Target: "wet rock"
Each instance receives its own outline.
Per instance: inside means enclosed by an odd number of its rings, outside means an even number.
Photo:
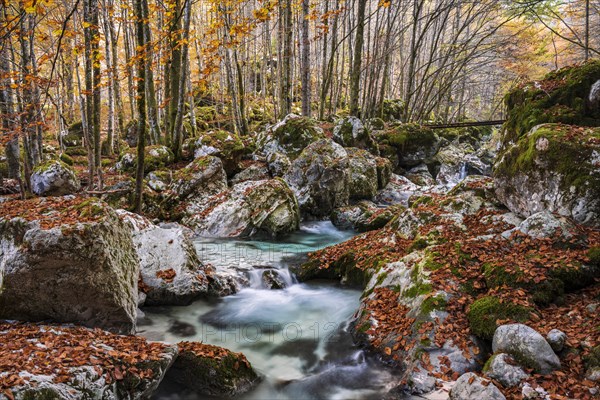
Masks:
[[[567,335],[563,332],[557,329],[552,329],[547,335],[546,339],[554,351],[558,353],[562,351],[567,340]]]
[[[122,210],[118,210],[119,217],[132,229],[133,239],[140,265],[140,276],[142,288],[146,295],[145,305],[185,305],[209,291],[209,283],[204,265],[200,262],[191,239],[192,233],[187,229],[175,223],[162,226],[158,226],[141,216]]]
[[[470,175],[487,175],[491,174],[491,166],[485,164],[475,155],[475,151],[470,145],[464,144],[451,144],[441,149],[435,156],[434,160],[440,164],[440,170],[436,177],[436,182],[440,185],[451,188]]]
[[[353,147],[367,150],[377,155],[379,152],[377,144],[371,136],[369,129],[367,129],[359,118],[353,116],[349,116],[338,121],[333,131],[333,140],[345,147]]]
[[[329,139],[323,139],[309,145],[292,164],[290,168],[283,178],[289,185],[295,194],[302,212],[317,217],[327,217],[335,208],[347,205],[350,197],[350,175],[348,169],[348,153],[343,147]]]
[[[466,373],[459,378],[450,392],[449,397],[452,400],[479,400],[483,399],[490,400],[505,400],[505,397],[495,385],[488,380],[480,377],[473,373]]]
[[[486,376],[499,382],[505,387],[510,388],[518,385],[530,376],[519,366],[516,363],[509,355],[500,353],[492,356],[486,364],[484,371]]]
[[[548,124],[535,127],[506,150],[495,167],[494,176],[498,198],[512,211],[526,217],[542,211],[549,211],[574,220],[579,223],[595,226],[600,225],[600,143],[600,128],[580,129],[565,125]],[[573,128],[577,133],[577,139],[573,140],[570,135]]]
[[[108,205],[96,199],[49,198],[42,201],[41,206],[53,212],[33,217],[34,221],[27,221],[22,218],[0,218],[0,269],[2,277],[0,292],[0,318],[32,321],[51,320],[59,322],[71,322],[128,334],[135,330],[139,265],[129,229]],[[32,209],[41,205],[32,203]],[[77,220],[73,220],[73,215],[77,215]]]
[[[30,179],[31,189],[37,196],[60,196],[74,193],[80,190],[80,182],[72,168],[63,162],[58,160],[54,160],[45,163],[35,168]]]
[[[253,388],[260,380],[258,376],[244,355],[240,353],[235,353],[223,348],[195,342],[182,342],[178,344],[179,354],[175,362],[168,372],[168,377],[174,381],[189,388],[199,394],[220,397],[232,397],[246,392]]]
[[[269,289],[275,290],[279,289],[283,289],[287,286],[285,282],[276,270],[268,269],[263,272],[261,276],[264,286]]]
[[[406,174],[406,178],[407,178],[413,183],[419,186],[431,187],[431,186],[435,185],[435,181],[427,166],[424,164],[422,164],[410,169]]]
[[[171,323],[171,325],[168,330],[169,332],[174,334],[180,337],[191,337],[196,335],[197,331],[195,327],[191,324],[182,321],[176,320]]]
[[[391,175],[389,183],[381,190],[378,193],[373,199],[375,203],[383,205],[390,205],[399,204],[407,207],[409,198],[420,190],[420,187],[412,182],[404,176],[394,174]]]
[[[559,359],[543,336],[533,329],[523,324],[511,324],[498,327],[493,338],[493,351],[496,353],[506,353],[512,355],[518,362],[527,367],[532,368],[537,372],[543,374],[548,374],[562,367]]]
[[[257,181],[248,181],[237,184],[231,188],[201,202],[189,202],[182,222],[187,226],[191,226],[199,235],[214,237],[228,237],[251,236],[260,232],[266,233],[273,237],[294,231],[299,228],[299,209],[294,194],[283,180],[279,179]]]

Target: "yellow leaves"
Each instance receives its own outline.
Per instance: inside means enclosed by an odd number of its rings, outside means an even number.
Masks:
[[[262,7],[257,9],[252,12],[255,19],[260,22],[264,22],[269,20],[270,18],[270,10],[266,7]]]
[[[379,7],[388,8],[391,4],[391,0],[380,0],[378,5]]]
[[[86,21],[84,21],[83,24],[82,23],[84,29],[90,28],[92,25],[92,24]]]
[[[30,6],[25,8],[25,12],[29,14],[35,14],[37,11],[37,7],[35,6]]]

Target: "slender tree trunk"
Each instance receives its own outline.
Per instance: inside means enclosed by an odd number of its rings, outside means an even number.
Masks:
[[[138,132],[137,155],[136,183],[135,188],[135,197],[134,210],[138,213],[142,213],[145,154],[146,106],[145,102],[146,92],[146,87],[145,83],[146,75],[146,63],[144,56],[146,48],[145,37],[145,25],[148,23],[144,17],[144,7],[143,3],[148,0],[135,0],[136,39],[137,87],[137,105],[138,121],[137,128]]]
[[[282,44],[281,53],[281,61],[279,66],[280,72],[280,91],[279,95],[280,101],[280,118],[290,113],[292,104],[291,89],[291,73],[292,69],[291,65],[292,59],[292,4],[291,0],[284,0],[280,2],[280,19],[281,27],[280,27]]]
[[[301,70],[302,92],[302,114],[307,117],[310,117],[311,113],[311,85],[310,62],[310,50],[309,27],[309,0],[302,0],[302,46],[301,61],[302,65]]]
[[[361,72],[362,64],[362,54],[364,38],[364,31],[366,7],[367,0],[358,0],[358,6],[356,26],[355,40],[353,60],[352,68],[350,76],[350,115],[360,116],[359,101]]]
[[[169,132],[172,141],[171,146],[174,153],[178,151],[177,149],[180,145],[175,137],[176,132],[179,128],[176,124],[178,113],[180,94],[180,87],[182,71],[182,61],[181,30],[181,0],[175,0],[174,5],[174,10],[170,26],[170,40],[171,52],[169,78],[170,91],[169,98],[169,110],[168,114],[169,128]],[[186,3],[192,0],[184,0]]]
[[[178,80],[177,84],[178,92],[176,98],[175,96],[177,106],[175,110],[174,130],[173,135],[173,143],[172,147],[175,157],[175,161],[179,161],[182,156],[182,148],[183,137],[182,133],[183,117],[185,110],[185,102],[186,84],[189,67],[188,53],[189,47],[189,35],[191,16],[191,0],[187,0],[184,9],[184,28],[183,45],[181,45],[180,58],[180,67],[178,71]]]
[[[89,189],[93,188],[96,171],[94,139],[94,92],[95,94],[93,72],[94,54],[92,42],[94,37],[92,26],[92,2],[95,0],[84,0],[84,31],[85,59],[84,75],[85,87],[85,115],[86,121],[81,123],[84,130],[84,138],[86,146],[88,150],[89,174]]]
[[[159,125],[158,108],[157,103],[153,69],[154,53],[152,41],[152,35],[151,28],[149,23],[144,23],[144,29],[145,41],[146,45],[145,50],[146,70],[146,77],[145,81],[147,94],[146,98],[147,110],[147,117],[150,128],[150,136],[152,140],[152,144],[158,144],[161,140],[161,134]],[[142,2],[144,17],[147,21],[150,21],[149,12],[147,1]]]

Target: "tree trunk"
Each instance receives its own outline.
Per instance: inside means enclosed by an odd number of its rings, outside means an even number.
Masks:
[[[302,114],[307,117],[310,117],[311,113],[311,85],[310,62],[310,50],[309,27],[309,0],[302,0],[302,44],[301,63],[302,65],[301,70],[302,92]]]
[[[356,116],[360,116],[359,101],[361,72],[362,64],[362,54],[364,38],[364,31],[366,7],[367,0],[358,0],[358,6],[356,26],[355,40],[353,60],[352,68],[350,76],[350,115]]]
[[[146,87],[145,83],[146,75],[146,63],[144,58],[144,54],[146,45],[145,40],[145,26],[148,22],[144,17],[144,8],[143,3],[148,0],[135,0],[136,34],[137,49],[136,53],[137,65],[137,106],[138,120],[137,129],[138,133],[137,154],[137,162],[134,209],[138,214],[142,212],[143,196],[145,146],[146,110],[145,98],[146,96]]]

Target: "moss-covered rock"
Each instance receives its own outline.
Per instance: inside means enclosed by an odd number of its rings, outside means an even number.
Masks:
[[[166,375],[174,381],[189,388],[198,394],[219,397],[232,397],[246,392],[252,388],[261,380],[243,354],[235,353],[223,348],[200,343],[182,342],[178,344],[179,354],[175,362]]]
[[[319,217],[328,217],[335,208],[347,206],[350,195],[350,175],[348,165],[348,153],[343,147],[329,139],[322,139],[308,146],[293,163],[283,178],[293,190],[303,213]]]
[[[270,127],[265,131],[259,134],[257,138],[257,147],[261,153],[268,157],[272,154],[279,152],[284,154],[291,159],[295,159],[308,145],[320,139],[324,138],[323,131],[317,124],[317,122],[309,118],[303,117],[293,114],[289,114],[280,122]]]
[[[382,118],[386,121],[400,121],[405,110],[406,106],[404,102],[400,99],[387,99],[383,101],[382,112]]]
[[[365,127],[361,120],[356,117],[351,116],[339,120],[333,130],[333,138],[336,142],[345,147],[354,147],[367,150],[376,155],[380,154],[377,144],[372,137],[369,129]]]
[[[74,193],[80,189],[80,182],[72,168],[64,162],[60,160],[52,160],[40,165],[34,169],[30,179],[32,192],[40,196],[59,196]]]
[[[526,322],[530,317],[531,309],[515,303],[502,302],[496,297],[488,296],[476,300],[470,307],[467,315],[472,333],[486,340],[492,340],[497,327],[498,327],[497,320],[511,320],[519,322]]]
[[[597,226],[600,222],[600,170],[598,166],[600,150],[600,128],[581,128],[573,126],[555,124],[539,125],[525,135],[521,136],[517,142],[506,150],[495,167],[494,174],[497,196],[512,211],[525,216],[546,210],[572,218],[577,222]]]
[[[414,124],[399,124],[395,126],[377,134],[376,139],[380,146],[390,146],[396,150],[399,166],[403,168],[409,168],[431,161],[431,158],[437,153],[440,144],[438,136],[429,128]],[[390,151],[385,149],[384,154]]]
[[[224,167],[228,175],[231,176],[240,170],[239,164],[243,155],[247,152],[246,147],[240,137],[236,134],[220,130],[215,130],[203,134],[197,139],[192,140],[188,146],[188,150],[194,153],[195,158],[211,155],[221,158]]]
[[[152,146],[145,147],[144,168],[145,173],[161,169],[173,162],[174,156],[172,152],[168,147],[160,145],[156,145]],[[137,166],[137,154],[135,149],[127,149],[121,156],[115,167],[118,170],[126,172],[132,172],[136,170]]]
[[[49,320],[77,323],[88,326],[129,333],[135,331],[139,266],[131,238],[131,233],[111,207],[97,199],[67,198],[52,197],[48,198],[3,203],[4,208],[0,222],[0,244],[5,251],[0,261],[4,267],[0,293],[0,318],[32,321]],[[51,213],[36,214],[34,210],[52,210]]]
[[[183,220],[184,224],[191,227],[198,233],[205,236],[226,237],[251,236],[263,232],[273,237],[298,230],[300,218],[298,204],[293,193],[284,181],[280,179],[258,181],[247,181],[234,185],[233,187],[203,201],[188,201]]]
[[[510,142],[515,142],[528,133],[535,126],[546,123],[560,123],[584,126],[600,126],[600,108],[592,93],[592,87],[600,81],[600,60],[592,60],[580,66],[568,67],[550,73],[540,81],[531,82],[514,89],[506,95],[505,102],[508,109],[507,121],[504,127],[503,143],[506,147]]]

